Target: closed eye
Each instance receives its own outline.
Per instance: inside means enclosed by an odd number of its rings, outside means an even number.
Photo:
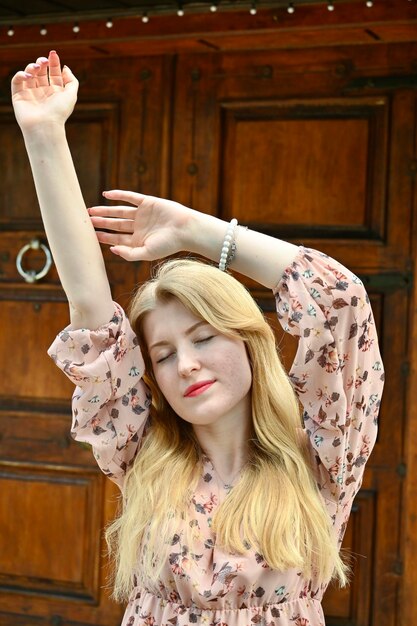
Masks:
[[[207,342],[214,338],[216,336],[210,336],[197,340],[193,343],[198,344],[199,344]],[[156,363],[160,364],[168,359],[175,354],[173,352],[157,360]]]
[[[171,353],[157,360],[156,363],[161,363],[163,362],[173,355],[175,353]]]
[[[203,338],[195,341],[195,343],[201,343],[206,342],[214,338],[214,336],[210,336]]]

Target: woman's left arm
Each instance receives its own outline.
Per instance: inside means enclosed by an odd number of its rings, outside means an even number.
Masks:
[[[365,465],[376,441],[378,416],[384,383],[384,373],[374,319],[368,295],[360,279],[337,261],[318,251],[301,247],[298,254],[286,270],[275,289],[278,318],[284,330],[299,339],[297,354],[290,372],[290,378],[304,410],[303,415],[306,432],[309,438],[314,470],[319,488],[323,496],[348,513],[354,497],[361,485]]]
[[[221,250],[229,223],[216,217],[199,212],[172,201],[123,190],[113,190],[102,193],[106,199],[123,203],[127,202],[136,206],[96,206],[88,209],[100,242],[112,246],[111,251],[130,261],[143,260],[149,261],[158,260],[181,251],[185,251],[201,255],[215,262],[219,262]],[[298,251],[298,246],[255,231],[238,227],[235,232],[237,247],[236,255],[230,267],[241,274],[250,277],[266,287],[273,288],[276,284],[277,279],[294,259]]]

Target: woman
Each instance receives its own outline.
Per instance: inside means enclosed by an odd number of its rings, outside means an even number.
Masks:
[[[121,487],[124,509],[106,533],[115,562],[115,598],[129,600],[122,625],[182,626],[190,623],[234,625],[323,626],[324,620],[320,602],[331,577],[345,585],[348,569],[338,554],[354,497],[360,488],[365,464],[374,445],[383,384],[383,370],[369,298],[360,280],[336,261],[319,252],[287,243],[186,208],[178,203],[124,191],[103,192],[105,197],[129,205],[85,207],[66,140],[64,126],[75,105],[78,82],[68,67],[62,68],[55,50],[15,75],[12,81],[13,106],[25,140],[47,235],[70,307],[71,325],[56,338],[49,354],[77,386],[73,399],[73,436],[89,443],[102,470]],[[220,268],[190,260],[168,261],[154,279],[140,288],[132,302],[129,321],[121,308],[113,303],[98,242],[110,245],[112,252],[128,260],[157,260],[184,250],[217,262],[221,250]],[[273,290],[282,328],[299,339],[297,355],[288,377],[277,355],[272,331],[245,288],[223,270],[227,265]],[[300,417],[297,396],[305,409]]]

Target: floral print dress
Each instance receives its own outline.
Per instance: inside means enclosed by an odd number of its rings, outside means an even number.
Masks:
[[[303,406],[303,416],[317,483],[340,543],[343,537],[354,498],[361,485],[365,464],[375,443],[384,376],[374,320],[367,294],[361,281],[340,263],[320,252],[300,246],[292,264],[285,270],[274,291],[278,318],[285,331],[298,338],[298,350],[289,375],[295,390]],[[273,571],[258,552],[251,550],[242,555],[224,553],[216,545],[216,538],[211,529],[212,518],[231,486],[224,486],[209,458],[204,457],[201,478],[190,504],[192,521],[197,539],[191,551],[184,541],[184,531],[180,527],[172,539],[172,548],[157,585],[135,586],[127,606],[122,626],[185,626],[191,624],[216,626],[325,626],[321,601],[326,586],[313,579],[307,581],[298,570]],[[146,436],[151,398],[141,378],[144,367],[137,340],[123,311],[116,305],[114,316],[108,324],[94,331],[66,329],[58,335],[48,352],[56,363],[77,386],[73,398],[73,436],[79,441],[88,442],[102,471],[122,488],[125,474],[140,449],[141,439]]]

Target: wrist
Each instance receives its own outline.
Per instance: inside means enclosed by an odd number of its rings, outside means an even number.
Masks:
[[[39,123],[28,128],[21,128],[26,146],[29,147],[33,145],[39,148],[43,146],[51,147],[51,145],[66,139],[65,123],[50,121]]]
[[[220,255],[225,234],[229,223],[214,216],[201,213],[194,210],[190,220],[190,226],[188,230],[187,241],[187,251],[198,254],[217,262],[219,261]]]

